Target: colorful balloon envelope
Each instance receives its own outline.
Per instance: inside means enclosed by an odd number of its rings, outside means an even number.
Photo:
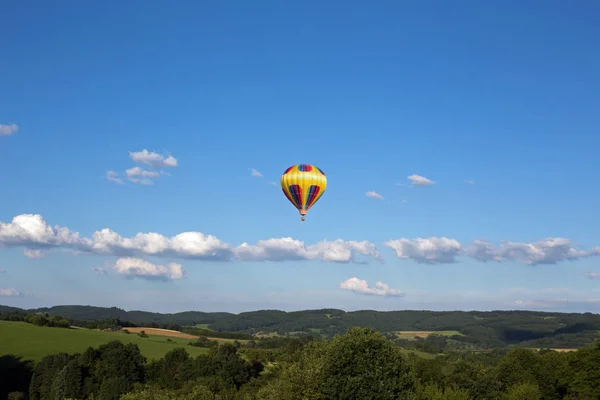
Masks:
[[[281,178],[281,186],[285,195],[292,204],[298,209],[301,216],[301,220],[304,221],[307,212],[322,196],[326,189],[327,183],[327,179],[325,173],[319,168],[313,165],[305,164],[299,164],[290,167],[284,172]]]

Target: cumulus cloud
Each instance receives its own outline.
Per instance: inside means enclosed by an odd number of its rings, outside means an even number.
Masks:
[[[435,182],[425,177],[418,175],[414,174],[409,176],[408,175],[408,180],[410,180],[412,184],[412,185],[417,186],[424,187],[431,186],[435,184]]]
[[[174,263],[170,263],[165,266],[161,265],[157,265],[142,259],[131,257],[118,258],[112,269],[117,273],[132,278],[140,278],[152,280],[177,280],[185,277],[185,272],[181,264]]]
[[[108,172],[107,170],[106,176],[107,180],[118,184],[122,184],[124,183],[122,179],[119,178],[119,174],[117,172],[110,170]]]
[[[308,260],[317,259],[328,262],[348,262],[355,261],[355,256],[358,254],[369,256],[379,259],[380,255],[375,245],[367,241],[346,241],[339,239],[332,241],[325,241],[306,246],[304,242],[287,237],[283,238],[271,239],[258,241],[256,245],[251,245],[243,243],[232,250],[236,259],[242,261],[275,261],[298,260]]]
[[[488,240],[474,240],[471,245],[466,249],[465,254],[482,262],[493,261],[514,261],[529,265],[546,264],[555,264],[558,262],[574,260],[600,255],[600,248],[596,247],[588,251],[576,249],[570,240],[565,238],[548,238],[532,243],[506,242],[497,247],[493,246]]]
[[[154,152],[150,152],[145,149],[138,152],[129,152],[129,155],[132,160],[138,163],[146,165],[157,171],[148,170],[137,166],[127,169],[125,173],[127,180],[133,183],[143,185],[153,185],[155,179],[162,175],[171,175],[162,170],[162,168],[172,168],[177,167],[178,161],[172,155],[164,156]],[[120,178],[118,173],[110,169],[106,174],[107,180],[120,184],[124,184],[124,180]]]
[[[183,232],[170,237],[157,233],[139,233],[131,237],[125,237],[107,228],[95,232],[89,237],[84,237],[66,227],[51,226],[38,214],[20,214],[7,223],[0,222],[0,248],[24,247],[26,255],[34,258],[52,249],[77,253],[86,253],[124,257],[143,257],[148,256],[219,261],[263,261],[318,260],[329,262],[358,262],[357,256],[371,257],[383,261],[376,246],[369,241],[327,240],[313,244],[307,244],[302,241],[287,237],[260,240],[254,244],[245,243],[235,246],[225,242],[214,236],[199,232]],[[475,240],[465,249],[458,240],[444,237],[413,238],[403,238],[386,241],[384,245],[394,250],[397,257],[430,264],[455,262],[458,256],[466,256],[480,261],[513,262],[529,265],[550,264],[600,255],[600,247],[584,250],[578,249],[566,238],[549,238],[532,243],[506,242],[496,246],[486,240]]]
[[[8,136],[12,135],[17,132],[19,128],[17,124],[13,124],[7,125],[0,124],[0,136]]]
[[[584,276],[588,278],[589,279],[600,279],[600,273],[591,272],[588,272],[584,273]]]
[[[22,296],[23,294],[15,289],[13,288],[0,288],[0,296]]]
[[[339,287],[343,289],[352,291],[358,293],[370,295],[387,296],[394,296],[401,297],[405,295],[399,290],[391,288],[386,284],[382,282],[377,282],[375,287],[370,287],[366,280],[362,280],[356,277],[352,277],[340,283]]]
[[[98,274],[101,275],[107,275],[107,271],[103,268],[93,268],[93,271]]]
[[[152,179],[159,178],[160,174],[154,171],[145,170],[139,167],[133,167],[125,171],[128,180],[134,183],[145,185],[152,185],[153,183]]]
[[[475,185],[475,181],[473,180],[467,180],[466,183],[470,185]]]
[[[404,238],[395,240],[390,240],[384,243],[384,245],[394,250],[397,257],[403,259],[412,259],[420,263],[450,263],[455,262],[455,258],[461,251],[461,244],[455,239],[431,237],[429,238],[424,238],[408,239]]]
[[[32,259],[38,259],[42,257],[43,255],[42,251],[38,249],[25,249],[24,252],[24,254],[27,258]]]
[[[156,169],[165,168],[173,168],[178,166],[178,161],[173,156],[169,155],[166,157],[162,155],[155,152],[150,152],[145,149],[138,152],[129,152],[130,158],[135,162],[142,164],[144,164]]]
[[[245,243],[235,247],[213,236],[198,232],[184,232],[171,237],[167,237],[158,233],[140,233],[130,238],[122,236],[107,228],[94,232],[89,238],[83,237],[67,228],[58,226],[52,227],[38,214],[23,214],[17,216],[9,223],[0,223],[0,247],[17,247],[22,246],[33,249],[65,248],[78,251],[103,255],[114,255],[120,257],[133,257],[150,256],[219,261],[275,261],[320,259],[329,262],[353,262],[358,254],[379,259],[380,257],[375,245],[367,241],[345,241],[341,239],[321,242],[312,245],[290,238],[277,238],[259,241],[253,245]]]
[[[382,196],[376,192],[372,191],[369,191],[365,193],[367,197],[375,198],[381,200],[383,200],[383,196]]]
[[[385,242],[384,245],[394,249],[398,258],[407,259],[412,259],[420,263],[448,263],[455,262],[456,257],[462,255],[470,257],[483,262],[493,261],[500,262],[516,262],[527,265],[550,264],[600,255],[600,247],[596,247],[588,251],[576,249],[570,240],[562,238],[549,238],[533,243],[507,242],[497,246],[486,240],[474,240],[469,247],[465,248],[455,239],[430,237],[426,239],[421,238],[411,239],[404,238]]]
[[[251,168],[251,175],[255,177],[263,177],[262,173],[261,173],[257,170],[253,168]]]

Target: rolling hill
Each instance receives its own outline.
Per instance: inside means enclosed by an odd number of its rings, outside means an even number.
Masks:
[[[262,310],[237,314],[220,312],[215,313],[194,311],[166,314],[135,310],[129,311],[114,307],[109,308],[77,305],[63,305],[46,308],[24,310],[0,305],[0,312],[46,313],[51,316],[58,316],[80,321],[91,321],[113,318],[134,323],[138,325],[151,327],[155,324],[174,324],[191,327],[199,325],[216,332],[232,332],[256,335],[268,333],[282,335],[313,335],[328,337],[343,333],[353,326],[368,327],[381,332],[418,331],[457,331],[457,335],[447,336],[453,340],[480,347],[486,348],[516,345],[529,347],[576,348],[594,341],[600,329],[600,315],[589,313],[555,313],[528,311],[492,311],[488,312],[472,311],[426,311],[406,310],[385,312],[369,310],[347,312],[336,309],[309,310],[290,312],[275,310]]]

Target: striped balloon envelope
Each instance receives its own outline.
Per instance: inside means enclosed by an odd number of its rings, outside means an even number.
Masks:
[[[325,173],[319,168],[313,165],[305,164],[298,164],[287,168],[283,174],[280,181],[282,190],[289,201],[298,209],[301,216],[301,220],[304,221],[307,212],[322,196],[326,189],[327,183],[327,179]]]

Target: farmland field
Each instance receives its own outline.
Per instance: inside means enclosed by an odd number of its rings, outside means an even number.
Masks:
[[[449,337],[454,335],[458,335],[463,336],[459,331],[451,330],[446,331],[397,331],[395,332],[398,338],[411,340],[416,337],[425,338],[431,335],[436,335],[447,336]]]
[[[177,331],[165,329],[139,327],[131,328],[133,327],[122,328],[132,333],[138,333],[142,331],[149,335],[170,337],[171,338],[179,338],[183,339],[192,340],[198,339],[199,336],[189,334]],[[215,341],[222,343],[227,343],[225,342],[233,343],[236,339],[228,339],[212,337],[208,336],[209,339]],[[242,344],[247,343],[248,340],[239,339],[238,342]]]
[[[177,331],[172,330],[155,328],[135,327],[128,327],[121,330],[126,330],[132,333],[139,333],[143,331],[148,335],[162,336],[174,338],[179,338],[193,340],[198,338],[198,336],[192,335]]]
[[[133,333],[129,334],[117,332],[107,332],[95,330],[40,327],[24,322],[16,322],[0,321],[0,355],[12,354],[31,360],[38,361],[47,355],[62,352],[73,353],[85,351],[89,346],[96,347],[114,340],[118,340],[124,343],[133,343],[138,345],[142,354],[149,359],[158,359],[162,357],[169,351],[175,348],[184,347],[189,354],[194,357],[207,352],[207,349],[187,345],[189,339],[151,335],[147,338],[143,338]],[[168,338],[173,342],[167,342]]]

